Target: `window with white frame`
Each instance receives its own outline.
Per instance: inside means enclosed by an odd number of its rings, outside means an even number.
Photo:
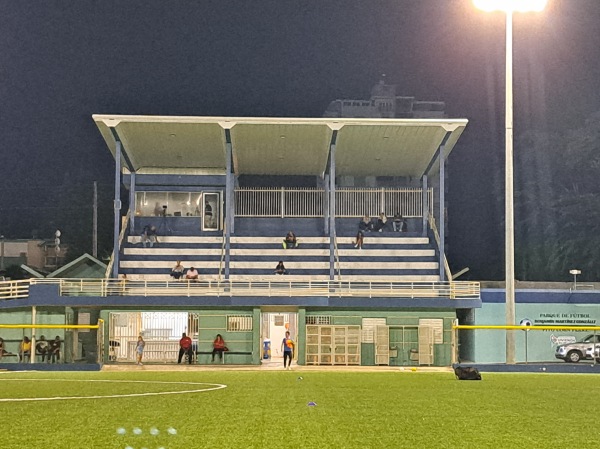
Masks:
[[[227,316],[227,332],[236,332],[253,331],[253,323],[252,316]]]
[[[330,325],[332,320],[331,321],[331,316],[313,315],[309,316],[306,316],[306,320],[305,321],[307,325]]]

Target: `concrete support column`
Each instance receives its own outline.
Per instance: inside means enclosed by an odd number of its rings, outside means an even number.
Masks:
[[[137,208],[136,199],[136,183],[135,185],[136,177],[136,173],[131,171],[130,176],[130,187],[129,202],[130,218],[129,216],[130,224],[130,234],[133,235],[135,234],[135,226],[136,206]]]
[[[336,193],[335,184],[336,175],[335,156],[336,144],[330,144],[330,159],[329,182],[329,225],[330,247],[330,280],[333,280],[335,276],[335,241],[336,235],[335,222],[336,212],[335,191]]]
[[[429,206],[428,183],[428,176],[425,174],[422,178],[422,236],[426,238],[428,230],[429,212]]]
[[[328,235],[330,235],[329,218],[330,218],[329,201],[329,174],[325,174],[324,179],[324,206],[323,210],[324,214],[324,232]]]
[[[113,242],[113,259],[112,276],[114,279],[118,279],[119,265],[119,238],[120,230],[121,210],[122,206],[120,198],[121,193],[120,189],[121,185],[121,161],[122,145],[120,140],[116,140],[115,159],[115,186],[114,209],[114,219]]]
[[[445,267],[444,263],[445,251],[445,156],[445,145],[441,145],[439,151],[439,174],[440,178],[439,183],[439,227],[438,229],[440,241],[439,246],[439,271],[440,281],[445,281]]]
[[[32,330],[31,347],[30,358],[29,363],[34,363],[35,361],[36,347],[36,336],[35,338],[36,330],[33,326]],[[32,306],[32,326],[36,325],[36,319],[37,321],[36,315],[37,309],[36,311],[36,306]]]
[[[230,271],[230,237],[234,230],[234,215],[235,211],[234,198],[234,181],[232,171],[232,144],[228,141],[226,144],[226,175],[225,198],[225,231],[224,235],[225,241],[225,248],[224,271],[225,279],[229,279]]]

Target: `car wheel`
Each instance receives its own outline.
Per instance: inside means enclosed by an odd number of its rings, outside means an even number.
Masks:
[[[580,352],[578,351],[572,350],[574,351],[570,351],[567,355],[567,361],[570,362],[575,363],[579,362],[582,356]]]

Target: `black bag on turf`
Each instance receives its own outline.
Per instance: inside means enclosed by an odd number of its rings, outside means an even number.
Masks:
[[[457,366],[454,370],[457,380],[481,380],[481,375],[477,368]]]

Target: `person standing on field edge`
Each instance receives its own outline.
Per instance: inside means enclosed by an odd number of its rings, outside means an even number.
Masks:
[[[183,333],[181,338],[179,342],[180,348],[178,358],[178,364],[180,364],[184,354],[187,354],[188,358],[188,363],[191,364],[192,362],[192,339],[185,334],[187,333]]]
[[[290,332],[286,330],[285,336],[282,342],[283,360],[284,365],[284,369],[286,369],[286,360],[290,359],[287,364],[287,370],[291,369],[291,365],[293,356],[293,351],[295,345],[293,341],[290,337]]]
[[[141,366],[142,365],[142,359],[145,346],[145,341],[144,341],[142,336],[140,335],[137,342],[136,347],[137,364]]]

